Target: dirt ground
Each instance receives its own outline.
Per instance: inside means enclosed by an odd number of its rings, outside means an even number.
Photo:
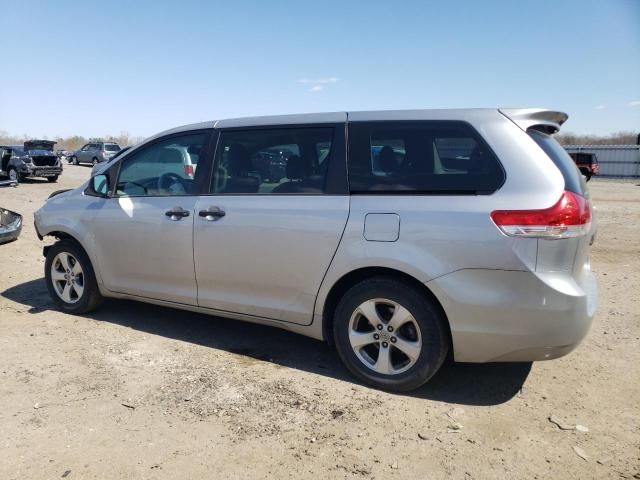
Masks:
[[[20,240],[0,248],[0,479],[66,479],[329,478],[513,479],[530,478],[640,478],[640,185],[593,180],[590,185],[599,216],[599,234],[592,252],[592,265],[600,282],[600,309],[588,338],[575,352],[559,360],[531,364],[447,365],[430,383],[411,395],[388,394],[359,384],[343,369],[335,353],[322,343],[275,329],[126,301],[107,301],[98,312],[79,318],[54,311],[43,280],[42,244],[34,234],[33,213],[53,190],[76,186],[89,176],[90,166],[68,166],[57,185],[37,180],[12,188],[0,188],[0,206],[23,213],[25,222]],[[549,420],[551,416],[570,430],[564,430]]]

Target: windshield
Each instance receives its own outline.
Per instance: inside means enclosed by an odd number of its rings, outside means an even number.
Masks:
[[[120,151],[120,147],[116,144],[105,144],[104,146],[104,150],[107,151],[115,152]]]
[[[24,156],[25,154],[24,148],[21,146],[12,146],[10,147],[14,156]]]

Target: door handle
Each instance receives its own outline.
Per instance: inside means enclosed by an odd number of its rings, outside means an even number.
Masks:
[[[199,211],[199,216],[203,218],[208,221],[214,221],[226,215],[226,212],[218,207],[210,207],[207,209]]]
[[[181,219],[189,216],[190,214],[189,210],[185,210],[180,207],[174,207],[174,208],[170,210],[165,212],[165,214],[170,220],[175,221],[181,220]]]

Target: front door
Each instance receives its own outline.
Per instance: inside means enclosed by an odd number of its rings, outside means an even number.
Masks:
[[[197,204],[194,228],[194,250],[199,306],[230,312],[303,324],[311,323],[316,295],[338,245],[347,220],[350,200],[346,192],[331,186],[336,173],[330,164],[346,170],[343,141],[344,125],[327,125],[313,127],[267,128],[244,130],[222,130],[217,149],[210,194],[201,196]]]
[[[104,285],[109,291],[191,305],[195,305],[197,293],[193,257],[193,230],[195,206],[198,198],[196,189],[197,181],[185,172],[184,164],[185,154],[193,164],[197,165],[200,157],[199,152],[205,151],[210,133],[201,131],[162,138],[123,158],[112,198],[106,199],[101,207],[96,209],[95,238],[99,269]],[[199,170],[206,174],[206,168]]]
[[[81,163],[89,161],[88,157],[90,150],[91,146],[92,145],[88,144],[84,146],[83,146],[81,150],[77,152],[76,157],[79,163]]]

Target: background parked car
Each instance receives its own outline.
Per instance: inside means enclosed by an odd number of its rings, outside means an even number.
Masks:
[[[72,157],[74,153],[73,151],[61,149],[62,150],[56,150],[56,154],[61,161],[65,160],[69,162],[71,161],[71,157]]]
[[[2,154],[0,157],[0,175],[8,176],[10,180],[17,182],[21,181],[26,177],[45,177],[51,182],[56,182],[63,169],[61,162],[53,150],[53,147],[56,142],[45,140],[32,140],[26,142],[22,145],[15,145],[2,147]]]
[[[595,153],[575,152],[568,153],[576,164],[580,171],[586,178],[588,182],[592,176],[597,174],[599,169],[598,159]]]
[[[71,158],[71,162],[77,165],[81,163],[89,163],[95,165],[109,160],[121,150],[120,146],[116,143],[112,142],[92,142],[85,145],[79,150],[74,153]]]

